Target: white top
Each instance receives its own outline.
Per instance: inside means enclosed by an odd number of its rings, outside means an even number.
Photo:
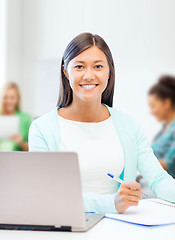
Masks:
[[[81,180],[82,184],[82,188],[83,192],[94,192],[104,194],[110,194],[116,192],[116,182],[109,177],[106,173],[110,173],[118,176],[122,173],[124,165],[124,154],[123,149],[120,143],[115,129],[112,120],[111,116],[107,119],[103,121],[99,122],[82,122],[66,119],[58,115],[59,120],[60,132],[60,151],[73,151],[78,153]]]

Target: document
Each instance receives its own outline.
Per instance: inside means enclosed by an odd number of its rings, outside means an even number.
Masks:
[[[124,213],[108,214],[105,215],[105,218],[107,218],[120,221],[143,226],[148,227],[161,226],[175,224],[175,204],[156,198],[152,198],[154,199],[144,199],[140,200],[138,206],[132,206],[127,209]]]
[[[18,134],[19,132],[19,117],[17,116],[8,116],[0,115],[0,140],[6,140],[10,139],[11,136],[15,134]]]

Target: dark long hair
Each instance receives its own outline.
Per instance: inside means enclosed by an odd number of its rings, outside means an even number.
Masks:
[[[175,77],[167,74],[160,76],[157,83],[152,86],[148,92],[149,95],[154,94],[160,99],[162,100],[169,99],[171,100],[172,106],[174,109],[175,105]]]
[[[102,94],[102,98],[101,102],[111,107],[112,107],[113,103],[113,99],[115,80],[115,71],[113,58],[110,50],[103,38],[98,35],[94,35],[90,33],[86,32],[82,33],[77,36],[69,43],[64,52],[61,63],[61,70],[59,94],[57,105],[57,106],[61,107],[65,107],[69,105],[72,102],[73,98],[72,90],[70,86],[69,81],[66,77],[63,71],[62,67],[64,64],[64,69],[66,69],[69,62],[70,61],[82,52],[90,47],[95,45],[96,46],[100,48],[104,53],[106,55],[110,70],[110,78],[108,79],[108,83],[106,88],[103,92]]]

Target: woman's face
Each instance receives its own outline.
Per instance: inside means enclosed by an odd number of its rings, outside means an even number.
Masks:
[[[98,98],[101,103],[101,96],[104,90],[106,89],[110,75],[110,71],[106,56],[102,50],[95,46],[92,46],[81,53],[69,62],[67,67],[67,71],[63,70],[67,78],[73,91],[73,98],[77,97],[82,100],[88,102],[93,101]]]
[[[156,117],[158,121],[164,121],[166,119],[167,115],[172,108],[170,99],[167,99],[163,100],[159,98],[156,94],[150,94],[148,97],[148,102],[150,109],[150,113]]]
[[[17,105],[18,101],[18,96],[17,91],[13,88],[11,88],[7,90],[6,91],[3,98],[3,106],[5,113],[13,113]]]

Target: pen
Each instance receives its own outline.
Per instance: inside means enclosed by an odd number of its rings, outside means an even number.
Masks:
[[[107,173],[107,175],[116,181],[120,183],[123,183],[124,181],[117,177],[109,173]]]
[[[106,174],[114,180],[120,183],[123,183],[124,181],[117,177],[112,174],[108,173]],[[145,196],[146,196],[148,195],[143,192],[141,193]]]

